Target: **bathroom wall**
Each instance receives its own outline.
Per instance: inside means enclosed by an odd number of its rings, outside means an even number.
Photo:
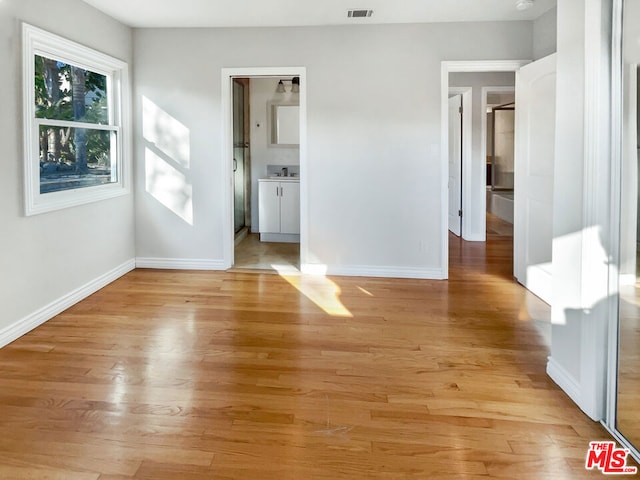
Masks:
[[[258,179],[265,177],[267,173],[267,165],[300,165],[300,147],[278,146],[269,146],[269,139],[267,103],[271,101],[282,101],[295,103],[299,101],[299,95],[290,93],[290,83],[286,82],[286,93],[275,93],[279,78],[251,78],[250,83],[250,115],[251,119],[250,134],[251,169],[251,232],[259,232],[258,207]]]

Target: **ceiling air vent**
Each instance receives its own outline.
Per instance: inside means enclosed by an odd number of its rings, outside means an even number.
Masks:
[[[356,9],[352,10],[348,10],[348,17],[351,18],[364,18],[371,17],[373,12],[373,10],[360,9]]]

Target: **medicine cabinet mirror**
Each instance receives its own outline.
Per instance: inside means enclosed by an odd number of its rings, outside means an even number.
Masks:
[[[269,142],[270,146],[287,147],[295,147],[299,146],[299,104],[276,102],[268,102],[267,106],[269,133]]]

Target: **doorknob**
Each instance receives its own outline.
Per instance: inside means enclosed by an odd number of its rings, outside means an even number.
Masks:
[[[236,172],[237,170],[237,161],[234,157],[233,159],[233,172]]]

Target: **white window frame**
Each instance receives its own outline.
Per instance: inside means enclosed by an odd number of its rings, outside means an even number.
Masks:
[[[75,206],[112,198],[130,193],[129,183],[130,173],[130,161],[129,120],[130,116],[128,66],[125,62],[23,22],[23,104],[24,126],[24,180],[25,212],[28,216]],[[40,123],[69,126],[69,122],[36,118],[35,109],[35,55],[51,58],[89,70],[106,76],[108,88],[109,125],[85,124],[78,122],[72,122],[75,127],[112,131],[116,133],[117,143],[111,154],[115,156],[112,167],[116,172],[116,181],[108,184],[63,190],[40,194],[39,129]]]

